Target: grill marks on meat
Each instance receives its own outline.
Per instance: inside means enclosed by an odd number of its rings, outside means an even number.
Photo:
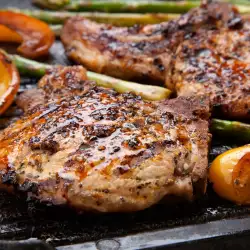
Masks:
[[[208,142],[209,140],[208,127],[209,108],[207,99],[180,98],[154,103],[143,101],[140,97],[130,94],[119,94],[112,90],[96,87],[93,83],[86,80],[85,71],[80,67],[69,67],[65,69],[59,68],[44,77],[39,84],[46,102],[29,108],[26,116],[3,131],[0,135],[0,163],[2,188],[9,189],[9,185],[26,192],[34,198],[56,204],[67,204],[79,210],[90,210],[106,212],[131,211],[141,210],[156,203],[169,195],[174,195],[191,200],[198,194],[204,194],[206,185]],[[64,85],[70,89],[66,95],[57,95],[58,91]],[[65,71],[72,74],[76,85],[71,84],[71,77],[65,77]],[[44,83],[49,81],[51,88]]]
[[[176,20],[155,25],[137,26],[130,28],[119,28],[92,22],[79,17],[75,17],[67,21],[62,32],[62,40],[65,46],[67,54],[72,59],[81,63],[92,70],[126,79],[133,79],[156,83],[163,82],[179,96],[192,96],[198,94],[208,95],[214,107],[214,115],[221,115],[228,118],[249,119],[250,115],[249,78],[250,42],[250,28],[248,22],[244,22],[238,12],[233,6],[226,3],[210,3],[199,8],[193,9]],[[207,53],[208,56],[202,55]]]
[[[70,96],[79,95],[85,94],[94,83],[90,81],[86,81],[87,77],[86,74],[86,70],[82,67],[63,67],[59,66],[48,71],[48,74],[41,79],[38,84],[39,89],[34,89],[28,90],[24,92],[19,96],[18,96],[16,101],[17,105],[25,111],[32,110],[32,112],[34,107],[46,104],[50,102],[55,102],[59,99],[64,99]]]
[[[217,46],[221,47],[223,46],[218,45],[209,44],[201,38],[204,36],[208,36],[208,32],[182,44],[178,49],[176,58],[170,70],[171,79],[166,82],[168,87],[175,90],[178,96],[191,96],[208,94],[214,107],[214,115],[218,115],[238,119],[250,119],[250,64],[238,59],[233,59],[237,56],[228,57],[222,47],[219,53],[213,48]],[[247,53],[241,56],[248,57]],[[227,33],[225,37],[230,37]],[[234,44],[238,44],[236,40]],[[234,50],[232,45],[232,50]]]
[[[74,18],[69,20],[65,26],[62,36],[62,40],[66,47],[66,52],[69,57],[87,67],[87,68],[96,72],[103,73],[119,78],[136,80],[147,79],[154,83],[155,82],[164,81],[164,74],[165,68],[169,63],[170,58],[169,41],[161,39],[161,35],[156,33],[152,38],[150,34],[153,31],[148,31],[141,27],[125,28],[113,28],[110,26],[102,24],[97,24],[88,20],[83,19],[79,17]],[[152,54],[160,54],[156,57],[152,57]]]
[[[135,26],[131,28],[119,28],[108,25],[95,23],[78,16],[70,19],[66,23],[63,29],[61,39],[65,46],[67,55],[72,59],[81,63],[88,68],[94,71],[125,79],[133,79],[150,81],[154,83],[165,81],[165,72],[168,67],[173,54],[176,48],[184,39],[192,37],[198,28],[213,29],[222,26],[236,26],[240,21],[237,12],[228,5],[222,4],[224,8],[219,8],[217,3],[213,3],[205,8],[200,8],[194,9],[180,18],[176,20],[155,25],[139,26]]]

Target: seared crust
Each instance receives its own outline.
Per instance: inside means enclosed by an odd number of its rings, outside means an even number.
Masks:
[[[156,25],[138,26],[131,28],[119,28],[95,23],[80,17],[75,17],[67,21],[62,32],[62,39],[68,56],[74,60],[84,65],[91,70],[126,79],[134,79],[158,84],[165,81],[167,87],[180,96],[208,95],[214,107],[213,114],[229,118],[249,120],[250,114],[250,99],[249,95],[250,83],[249,79],[250,47],[250,25],[242,20],[236,9],[227,3],[213,3],[192,10],[178,19]],[[208,56],[196,55],[203,50],[207,52]]]
[[[157,27],[141,27],[138,26],[130,28],[115,28],[108,25],[100,24],[79,17],[75,17],[68,20],[64,26],[61,38],[65,46],[68,57],[82,64],[90,70],[101,73],[124,79],[145,80],[155,83],[163,82],[165,69],[168,65],[172,54],[169,48],[169,41],[162,39],[162,35],[156,33]],[[163,24],[163,26],[167,26],[167,24]]]
[[[250,119],[250,63],[246,62],[250,59],[249,47],[250,35],[249,31],[243,35],[242,32],[225,30],[224,32],[210,31],[212,32],[202,32],[192,39],[183,43],[177,50],[174,62],[169,70],[169,76],[166,82],[167,87],[173,89],[180,96],[208,95],[210,99],[211,103],[214,107],[214,116],[226,117],[236,119]],[[241,47],[242,43],[247,44],[248,42],[249,46]]]
[[[196,194],[204,194],[206,185],[208,144],[209,139],[208,128],[209,107],[207,99],[180,98],[153,103],[144,101],[139,97],[131,94],[119,94],[111,90],[97,87],[91,82],[86,81],[84,72],[81,67],[69,67],[66,69],[58,69],[43,78],[40,85],[46,96],[48,89],[46,83],[49,78],[51,84],[55,83],[55,88],[50,88],[51,99],[47,95],[46,104],[39,104],[29,110],[26,116],[3,131],[0,135],[0,163],[2,188],[9,189],[10,186],[22,191],[28,192],[30,196],[40,200],[57,204],[67,204],[79,210],[90,210],[106,212],[134,211],[144,209],[171,195],[177,196],[189,200],[193,200]],[[75,76],[76,86],[70,84],[73,93],[80,82],[82,87],[78,94],[54,97],[58,90],[58,83],[57,79],[61,79],[59,86],[69,86],[69,82],[73,83],[70,76]],[[65,76],[65,70],[69,73]]]
[[[39,81],[38,86],[39,88],[27,90],[17,97],[16,104],[26,112],[31,109],[31,113],[34,107],[43,105],[59,100],[64,99],[71,96],[77,95],[81,95],[87,92],[94,83],[91,81],[87,81],[86,70],[82,67],[75,66],[69,67],[58,66],[53,68],[53,69],[48,71],[46,75]]]
[[[235,27],[241,20],[236,10],[231,5],[223,4],[213,3],[201,8],[196,8],[176,20],[155,25],[137,26],[130,28],[120,28],[109,25],[95,23],[78,16],[70,19],[66,22],[63,28],[61,39],[65,46],[67,55],[75,61],[82,64],[89,69],[97,72],[125,79],[130,79],[154,83],[163,83],[165,79],[165,75],[172,57],[177,47],[184,39],[188,39],[196,33],[200,28],[208,30],[211,29],[217,29],[221,27]]]

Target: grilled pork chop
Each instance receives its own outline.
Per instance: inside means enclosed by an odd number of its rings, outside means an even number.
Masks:
[[[159,82],[163,83],[165,79],[165,74],[174,53],[177,47],[183,40],[191,37],[200,29],[218,29],[222,27],[235,27],[241,19],[236,10],[230,5],[223,3],[213,3],[201,8],[197,8],[193,9],[176,20],[155,25],[137,26],[126,28],[114,27],[110,25],[96,23],[78,16],[72,18],[67,21],[63,28],[61,39],[65,46],[67,55],[72,59],[82,64],[87,68],[94,71],[125,79],[145,80],[155,83]]]
[[[165,82],[167,87],[172,89],[177,95],[192,96],[198,94],[208,95],[215,108],[214,115],[221,115],[227,118],[250,119],[250,97],[249,93],[250,85],[248,70],[250,61],[250,30],[249,23],[243,21],[235,8],[226,3],[211,3],[190,11],[176,20],[156,25],[138,26],[131,28],[119,28],[92,22],[79,17],[72,18],[66,22],[62,34],[62,39],[69,57],[81,63],[92,70],[127,79],[146,79],[155,82]],[[207,57],[194,55],[201,49],[210,53]],[[210,54],[217,58],[208,58]],[[187,46],[189,51],[184,52]]]
[[[0,134],[0,150],[1,188],[9,190],[10,188],[26,192],[30,197],[55,204],[65,204],[80,210],[108,212],[133,211],[144,209],[162,200],[175,196],[183,199],[192,200],[197,196],[205,192],[208,160],[207,160],[209,136],[208,131],[208,122],[209,112],[208,101],[202,97],[198,99],[182,97],[175,99],[158,102],[147,102],[132,94],[119,94],[113,90],[97,87],[93,82],[86,80],[85,70],[79,66],[64,68],[58,68],[52,71],[41,80],[39,84],[38,94],[27,92],[24,99],[26,110],[26,116],[10,126]],[[39,102],[32,106],[28,98],[29,93],[35,96],[40,95]]]
[[[169,69],[169,77],[166,82],[168,88],[176,91],[178,96],[191,96],[208,94],[214,107],[214,115],[218,115],[231,118],[250,120],[250,63],[235,58],[237,55],[230,57],[222,50],[218,53],[214,48],[214,44],[208,44],[206,40],[201,39],[210,35],[207,32],[183,43],[178,49],[176,54],[176,58]],[[246,53],[242,56],[246,57],[246,61],[250,59],[249,54]],[[226,37],[230,37],[227,33]],[[240,46],[239,50],[243,49]],[[236,45],[238,43],[234,41]]]

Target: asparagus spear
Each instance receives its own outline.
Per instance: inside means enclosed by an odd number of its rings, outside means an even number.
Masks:
[[[115,89],[118,93],[132,92],[138,95],[147,100],[155,101],[165,99],[169,97],[171,93],[171,91],[165,88],[161,87],[148,85],[144,85],[132,82],[125,81],[104,75],[88,71],[87,70],[87,75],[88,79],[93,80],[97,83],[98,86],[104,87],[111,88]],[[46,71],[51,69],[56,66],[51,65],[30,60],[17,55],[7,55],[15,64],[21,74],[38,77],[42,77],[46,72]]]
[[[243,140],[249,142],[250,140],[250,124],[234,121],[230,121],[217,119],[213,119],[210,128],[212,132],[216,133],[221,134],[238,137]]]
[[[236,5],[238,9],[241,14],[249,14],[250,12],[250,5],[237,5],[239,4]]]
[[[67,3],[62,2],[61,4],[51,4],[51,0],[33,0],[34,3],[41,7],[49,9],[60,10],[65,9],[63,10],[78,11],[90,11],[113,12],[126,12],[149,13],[183,13],[187,12],[190,8],[196,7],[200,5],[200,1],[182,1],[178,2],[174,1],[152,1],[148,0],[140,1],[136,0],[132,1],[116,0],[97,0],[99,1],[91,0],[71,0]]]
[[[146,14],[124,13],[119,13],[111,14],[107,13],[83,12],[76,13],[64,11],[62,12],[58,12],[38,10],[20,9],[16,9],[12,8],[8,9],[14,12],[21,13],[28,15],[41,20],[50,24],[62,24],[69,18],[78,15],[100,23],[106,23],[118,26],[132,26],[136,24],[151,24],[158,23],[170,20],[178,17],[178,14]],[[5,10],[0,10],[1,12]]]
[[[98,86],[100,86],[108,88],[112,88],[118,92],[120,93],[131,92],[141,96],[143,99],[153,101],[158,101],[163,99],[167,99],[170,95],[171,91],[165,88],[157,86],[145,85],[140,84],[132,82],[125,81],[111,77],[88,71],[87,74],[88,78],[95,81],[96,82]]]
[[[63,10],[61,9],[72,11],[91,11],[114,12],[126,12],[149,13],[184,13],[194,7],[198,7],[200,5],[200,1],[191,0],[175,1],[155,1],[145,0],[140,1],[136,0],[132,1],[116,0],[67,0],[33,0],[34,3],[43,8],[58,10]],[[241,13],[250,13],[250,3],[246,0],[228,0],[227,2],[231,3],[236,4],[238,8]],[[55,1],[58,3],[51,3]]]
[[[38,78],[41,77],[46,74],[47,71],[53,69],[53,66],[48,64],[42,63],[37,62],[32,60],[27,59],[18,55],[11,55],[6,53],[1,50],[0,50],[3,54],[4,52],[8,58],[13,61],[20,73],[20,74]]]
[[[223,2],[227,2],[232,4],[239,5],[237,4],[244,5],[250,5],[250,1],[248,0],[223,0]]]
[[[35,0],[37,1],[32,1],[36,4],[37,4],[42,7],[50,6],[49,8],[55,9],[59,9],[66,5],[70,3],[70,0]]]

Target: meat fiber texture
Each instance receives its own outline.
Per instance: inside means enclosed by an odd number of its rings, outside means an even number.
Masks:
[[[64,26],[61,37],[65,47],[68,57],[83,65],[88,69],[124,79],[140,81],[144,83],[164,84],[178,96],[207,95],[214,107],[212,115],[227,118],[250,120],[250,26],[248,21],[243,21],[236,8],[229,4],[213,2],[191,10],[177,19],[172,21],[154,25],[138,26],[127,28],[116,27],[109,25],[96,23],[78,16],[69,19]]]
[[[19,103],[25,110],[24,117],[11,125],[0,133],[0,166],[1,188],[10,191],[27,193],[28,197],[57,205],[67,205],[79,211],[124,212],[142,210],[160,202],[173,200],[173,196],[183,200],[191,201],[205,192],[206,185],[208,161],[207,157],[210,136],[208,130],[209,108],[209,100],[205,97],[184,97],[158,102],[148,102],[133,94],[120,94],[112,90],[98,87],[93,82],[86,79],[86,70],[80,66],[56,68],[41,79],[37,90],[28,90],[19,97]]]

